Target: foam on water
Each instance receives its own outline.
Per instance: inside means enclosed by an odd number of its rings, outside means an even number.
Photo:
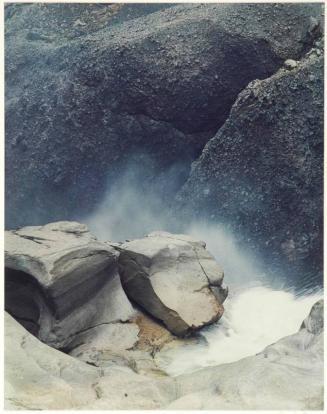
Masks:
[[[207,247],[225,271],[225,283],[229,288],[229,294],[224,304],[225,312],[222,318],[217,324],[201,330],[201,334],[204,340],[196,344],[163,351],[156,355],[157,363],[171,375],[176,375],[197,370],[203,367],[232,362],[260,352],[267,346],[286,336],[297,332],[302,322],[308,314],[312,305],[323,296],[322,290],[313,289],[309,292],[304,284],[300,297],[284,286],[288,275],[268,275],[264,263],[250,251],[246,250],[247,246],[238,244],[226,223],[212,223],[196,221],[192,223],[181,223],[183,232],[206,242]],[[141,237],[145,234],[155,230],[177,231],[158,207],[158,203],[153,194],[142,194],[130,185],[118,185],[116,190],[110,193],[96,212],[87,221],[92,231],[101,239],[123,240],[125,238]]]
[[[292,292],[279,291],[263,286],[256,286],[232,295],[225,301],[225,312],[223,318],[216,324],[201,331],[207,342],[164,351],[158,355],[158,362],[165,371],[173,376],[194,371],[203,367],[232,362],[247,356],[254,355],[281,338],[294,333],[298,331],[302,322],[308,314],[313,304],[322,297],[322,292],[296,297]]]
[[[264,273],[265,266],[259,259],[241,249],[225,225],[212,225],[197,222],[191,224],[187,232],[196,238],[206,241],[207,247],[224,269],[225,277],[225,282],[229,287],[229,294],[224,304],[225,313],[219,322],[201,330],[201,335],[205,340],[197,344],[164,351],[157,355],[158,364],[168,373],[173,376],[194,371],[204,367],[233,362],[260,352],[267,346],[286,336],[293,334],[299,330],[302,322],[307,316],[313,304],[323,296],[322,289],[303,290],[300,295],[286,289],[281,282]]]

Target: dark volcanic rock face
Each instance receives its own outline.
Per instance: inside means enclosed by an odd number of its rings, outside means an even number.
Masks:
[[[286,58],[299,58],[310,46],[319,29],[321,5],[278,5],[274,4],[254,5],[186,5],[166,8],[162,5],[157,8],[148,5],[132,11],[123,5],[40,5],[9,5],[6,10],[6,175],[7,225],[38,224],[57,219],[69,219],[90,211],[101,198],[108,181],[112,182],[130,163],[141,164],[147,163],[144,185],[154,176],[177,164],[181,167],[176,187],[187,177],[189,165],[200,153],[207,141],[224,122],[238,93],[253,79],[262,79],[272,75]]]
[[[215,221],[228,223],[235,233],[242,236],[248,245],[255,248],[260,247],[260,252],[265,254],[274,268],[301,279],[304,286],[306,277],[315,278],[321,281],[322,270],[323,198],[323,63],[320,50],[314,50],[301,62],[287,62],[288,68],[282,69],[270,78],[262,81],[254,81],[240,94],[227,121],[217,134],[207,145],[198,161],[194,163],[190,177],[178,197],[178,206],[194,216],[210,217]]]

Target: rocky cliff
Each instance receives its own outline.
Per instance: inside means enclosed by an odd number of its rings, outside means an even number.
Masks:
[[[143,179],[145,187],[157,175],[177,164],[179,168],[170,192],[175,193],[186,179],[191,162],[199,156],[206,143],[224,123],[238,94],[254,79],[265,79],[277,71],[286,59],[300,59],[310,48],[321,31],[321,6],[317,4],[207,5],[180,5],[156,11],[148,6],[137,6],[132,14],[129,6],[28,4],[7,6],[6,21],[6,179],[7,223],[9,227],[31,224],[44,224],[49,221],[71,219],[90,212],[101,198],[107,186],[130,165],[146,164]]]
[[[265,263],[279,273],[286,272],[289,278],[297,278],[300,273],[302,280],[309,278],[322,282],[323,235],[322,231],[323,209],[323,62],[320,48],[312,49],[301,61],[286,61],[284,67],[271,77],[261,81],[253,81],[239,95],[225,124],[207,144],[198,160],[193,164],[190,176],[177,197],[177,206],[188,216],[209,218],[212,222],[223,221],[253,249],[258,249],[265,258]]]

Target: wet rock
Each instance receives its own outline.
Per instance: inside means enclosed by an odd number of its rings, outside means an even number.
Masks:
[[[163,322],[171,332],[177,335],[184,335],[203,326],[218,320],[223,314],[222,302],[226,295],[226,289],[222,286],[223,276],[223,271],[207,251],[203,242],[197,241],[188,236],[171,234],[164,232],[153,232],[144,238],[125,243],[120,246],[119,268],[122,284],[128,296],[153,316]],[[218,294],[213,292],[212,288],[218,289]]]
[[[301,288],[308,281],[314,284],[322,281],[322,244],[323,144],[323,60],[312,51],[291,70],[282,69],[268,79],[252,82],[238,97],[225,124],[206,146],[200,158],[193,164],[190,177],[178,196],[175,211],[182,210],[187,217],[202,218],[211,217],[212,221],[222,222],[232,230],[243,246],[262,256],[265,260],[265,272],[273,270],[280,275],[287,274],[288,283],[294,284],[301,277]]]
[[[122,288],[117,270],[117,251],[107,243],[102,243],[89,233],[85,225],[74,222],[59,222],[41,226],[27,227],[14,231],[6,231],[5,240],[6,265],[5,302],[6,310],[42,341],[56,348],[66,347],[73,341],[75,336],[85,334],[91,327],[127,320],[133,315],[134,311]]]

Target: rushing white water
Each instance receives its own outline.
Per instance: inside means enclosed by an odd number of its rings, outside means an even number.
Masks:
[[[201,343],[164,351],[158,355],[157,360],[160,366],[173,376],[194,371],[203,367],[232,362],[247,356],[254,355],[281,338],[297,332],[302,322],[308,314],[313,304],[322,297],[322,292],[299,297],[290,292],[274,290],[263,286],[257,286],[231,294],[225,303],[225,312],[223,318],[216,324],[203,330],[201,334],[205,337],[207,343]]]
[[[313,304],[323,296],[322,290],[313,292],[302,292],[300,297],[293,292],[285,290],[279,282],[271,279],[264,272],[264,264],[250,254],[242,251],[224,225],[213,226],[206,223],[192,223],[187,232],[195,237],[206,241],[208,249],[222,266],[225,272],[225,282],[229,287],[229,294],[224,304],[225,312],[221,320],[216,324],[201,330],[201,334],[205,340],[196,344],[164,350],[157,355],[157,363],[168,373],[173,376],[197,370],[203,367],[229,363],[260,352],[267,346],[286,336],[293,334],[299,330],[302,322],[307,316]]]
[[[201,334],[204,340],[196,344],[164,350],[156,355],[157,363],[172,376],[197,370],[203,367],[232,362],[257,353],[283,337],[297,332],[302,322],[308,314],[313,304],[323,296],[322,291],[314,293],[305,290],[299,297],[284,287],[285,277],[278,278],[265,274],[265,265],[251,253],[246,251],[246,246],[239,246],[225,224],[210,224],[206,222],[193,222],[184,226],[184,232],[206,242],[208,249],[224,269],[226,286],[229,286],[229,294],[224,304],[225,312],[222,318],[217,324],[201,330]],[[118,186],[118,190],[114,193],[114,197],[108,198],[94,215],[88,219],[89,226],[99,238],[108,240],[109,238],[118,240],[127,237],[141,237],[148,232],[159,229],[171,231],[171,225],[150,195],[144,196],[128,186]],[[132,221],[126,218],[133,217]]]

